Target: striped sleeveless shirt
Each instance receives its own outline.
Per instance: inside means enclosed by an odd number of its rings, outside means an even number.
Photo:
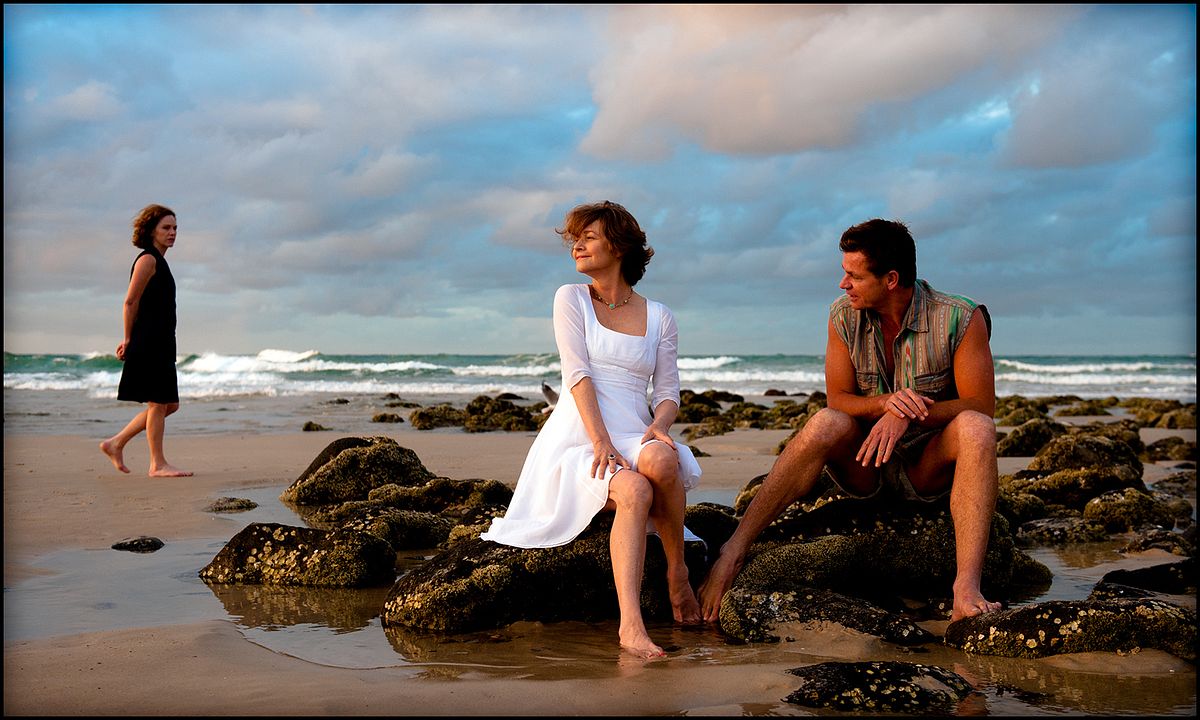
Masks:
[[[958,398],[953,369],[954,354],[963,338],[975,308],[980,308],[990,337],[991,323],[987,308],[964,296],[948,294],[934,290],[926,281],[918,279],[914,284],[914,294],[893,347],[894,375],[887,377],[883,333],[879,316],[875,311],[854,310],[845,294],[831,305],[830,318],[835,331],[848,348],[855,369],[858,393],[864,396],[873,396],[911,388],[938,401]]]

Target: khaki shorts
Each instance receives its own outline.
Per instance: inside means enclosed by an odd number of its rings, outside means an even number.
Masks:
[[[903,439],[893,450],[892,457],[878,471],[879,483],[873,491],[867,494],[859,494],[851,491],[842,484],[830,467],[826,465],[826,473],[842,494],[855,499],[893,498],[931,502],[941,499],[950,492],[950,486],[932,496],[919,495],[913,487],[906,471],[906,466],[916,462],[931,439],[942,431],[934,428]]]

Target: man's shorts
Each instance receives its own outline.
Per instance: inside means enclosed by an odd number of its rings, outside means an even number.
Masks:
[[[827,464],[826,473],[841,493],[849,497],[858,499],[891,498],[929,502],[937,501],[950,492],[950,486],[932,496],[919,495],[913,487],[906,471],[906,466],[917,462],[930,440],[939,433],[941,429],[929,429],[904,438],[893,450],[892,455],[888,462],[878,469],[879,483],[873,491],[865,495],[852,492],[842,484]]]

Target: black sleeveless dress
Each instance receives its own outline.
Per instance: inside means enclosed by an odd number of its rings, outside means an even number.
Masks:
[[[156,271],[147,284],[140,300],[130,339],[125,351],[124,365],[118,391],[118,399],[138,402],[177,403],[179,399],[175,362],[176,358],[176,285],[165,258],[152,246],[142,251],[135,259],[134,265],[143,255],[151,255],[156,260]]]

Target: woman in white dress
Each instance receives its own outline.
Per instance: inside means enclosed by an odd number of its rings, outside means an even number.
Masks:
[[[620,612],[619,644],[630,653],[647,658],[666,654],[649,638],[639,603],[648,529],[658,533],[666,553],[668,586],[675,621],[698,625],[702,620],[683,555],[685,492],[697,484],[701,471],[688,446],[675,443],[668,433],[678,412],[677,325],[669,309],[632,291],[653,254],[636,220],[623,206],[607,202],[578,206],[568,213],[559,234],[570,249],[577,270],[591,278],[591,284],[562,285],[554,297],[553,322],[562,368],[563,391],[559,401],[531,447],[505,517],[495,519],[483,539],[523,548],[552,547],[572,542],[600,511],[616,511],[609,543]],[[648,404],[647,391],[652,379],[653,390]]]

